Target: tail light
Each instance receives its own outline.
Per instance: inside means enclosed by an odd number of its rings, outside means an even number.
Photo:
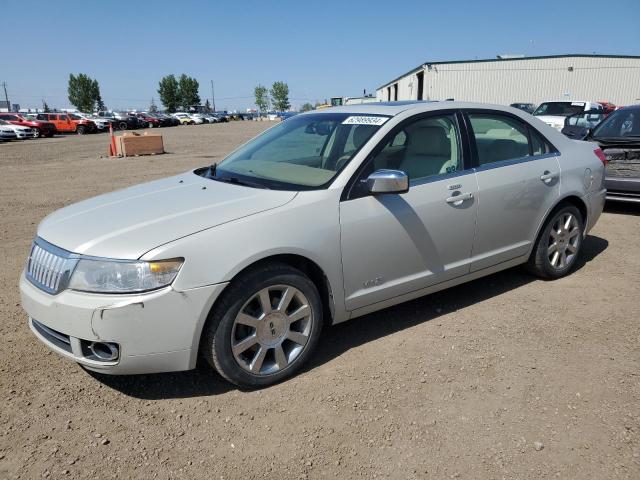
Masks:
[[[608,163],[608,161],[602,149],[598,148],[594,150],[595,155],[600,159],[605,167]]]

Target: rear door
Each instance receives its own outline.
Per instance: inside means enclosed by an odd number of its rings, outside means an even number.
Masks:
[[[340,205],[341,242],[346,309],[350,311],[377,303],[464,275],[468,273],[476,219],[476,182],[474,173],[465,162],[469,152],[468,145],[460,127],[462,118],[454,112],[414,116],[393,129],[373,152],[355,178],[352,186],[346,189]],[[378,169],[400,169],[410,177],[410,190],[403,194],[371,195],[366,188],[366,177]]]
[[[478,186],[478,208],[476,237],[473,248],[471,271],[477,271],[527,254],[535,238],[540,222],[557,201],[560,194],[560,168],[557,150],[536,130],[518,117],[504,112],[485,110],[466,111],[467,123],[474,153],[475,169]]]

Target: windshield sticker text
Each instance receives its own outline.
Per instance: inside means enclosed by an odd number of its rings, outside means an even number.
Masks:
[[[371,116],[351,116],[342,122],[342,124],[349,125],[370,125],[379,126],[385,123],[389,119],[385,117]]]

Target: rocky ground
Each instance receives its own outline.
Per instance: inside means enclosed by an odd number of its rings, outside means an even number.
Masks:
[[[235,389],[203,366],[192,372],[146,376],[97,378],[51,352],[29,332],[16,285],[38,222],[52,210],[90,196],[217,161],[236,146],[265,128],[268,122],[238,122],[227,124],[162,129],[168,155],[122,159],[101,158],[108,146],[107,135],[71,136],[0,145],[0,389],[0,478],[134,478],[181,479],[285,478],[640,479],[640,207],[609,207],[584,244],[583,260],[575,274],[556,282],[537,281],[517,268],[327,329],[312,363],[299,376],[274,387],[251,392]]]

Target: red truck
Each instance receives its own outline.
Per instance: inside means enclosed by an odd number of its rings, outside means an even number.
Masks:
[[[0,120],[4,120],[15,125],[23,126],[35,129],[37,136],[41,136],[52,137],[57,131],[56,126],[52,123],[46,121],[30,119],[18,113],[10,112],[6,113],[0,113]]]
[[[53,123],[59,132],[72,133],[76,133],[80,135],[87,133],[92,133],[96,131],[97,127],[94,122],[83,118],[73,114],[63,113],[42,113],[37,115],[37,120],[47,121]]]

